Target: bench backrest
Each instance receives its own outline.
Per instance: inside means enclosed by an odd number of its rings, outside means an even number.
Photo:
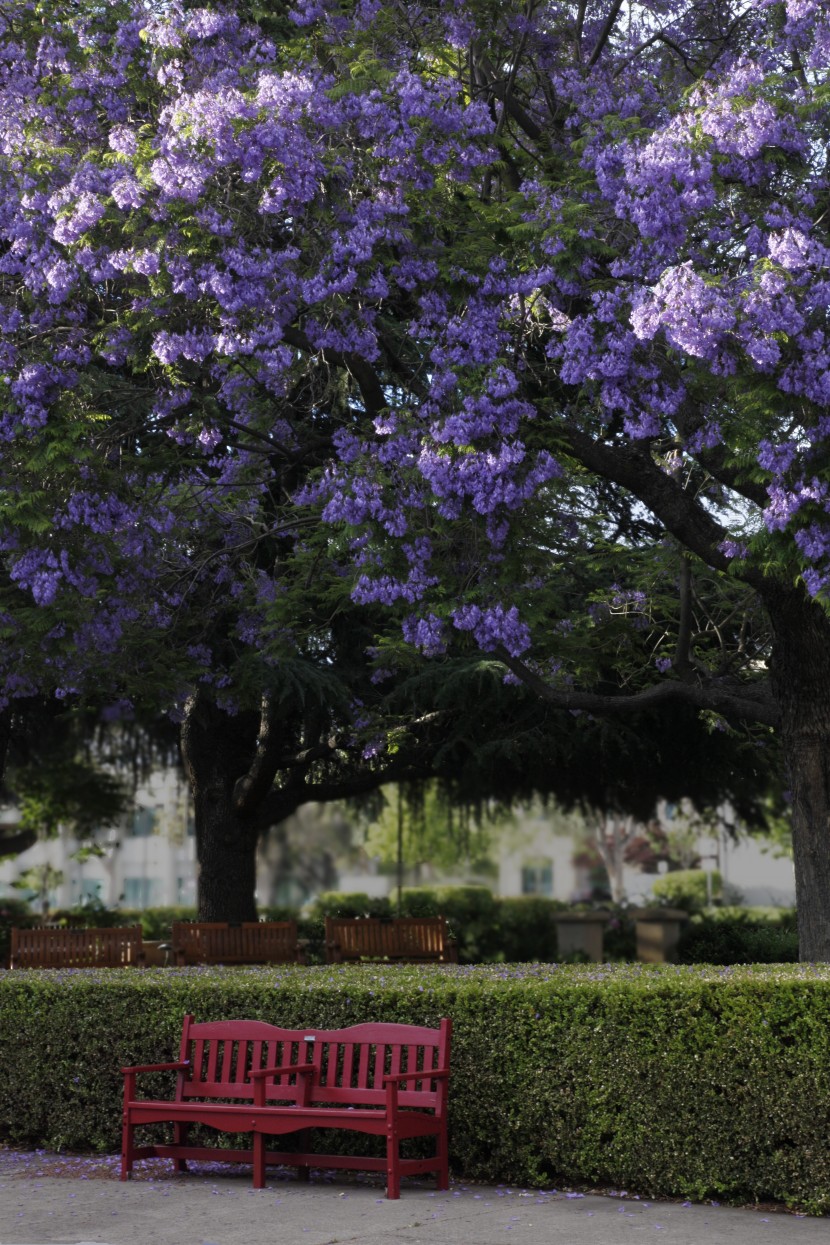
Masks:
[[[352,918],[326,917],[325,930],[327,957],[330,962],[364,959],[392,959],[425,962],[429,961],[444,962],[457,960],[455,942],[450,938],[445,917],[388,918]]]
[[[288,1030],[259,1021],[244,1020],[195,1023],[189,1014],[184,1021],[179,1059],[189,1061],[188,1071],[180,1076],[177,1098],[219,1098],[253,1100],[254,1091],[250,1073],[263,1067],[311,1063],[316,1068],[307,1104],[382,1105],[385,1101],[384,1074],[412,1071],[412,1079],[400,1087],[399,1105],[444,1110],[447,1082],[429,1077],[430,1070],[449,1067],[451,1020],[443,1019],[438,1029],[403,1024],[370,1022],[331,1031],[312,1029]],[[265,1101],[299,1103],[303,1094],[302,1077],[286,1073],[266,1080]]]
[[[10,968],[105,967],[119,967],[137,964],[142,958],[142,931],[140,926],[129,927],[76,929],[49,927],[26,929],[11,928]]]
[[[173,922],[171,932],[174,959],[179,963],[226,964],[301,962],[303,956],[299,945],[296,920],[255,922],[232,925],[225,923],[193,922]]]

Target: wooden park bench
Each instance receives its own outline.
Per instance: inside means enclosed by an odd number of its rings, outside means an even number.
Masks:
[[[449,934],[445,917],[382,918],[365,917],[357,918],[325,917],[325,939],[327,962],[332,963],[366,960],[383,960],[405,962],[458,962],[457,944]]]
[[[207,964],[305,963],[305,954],[298,937],[296,921],[247,922],[237,925],[225,923],[197,922],[173,922],[171,932],[173,962],[178,965]]]
[[[126,1181],[136,1160],[151,1157],[172,1158],[176,1172],[185,1170],[188,1159],[205,1159],[252,1163],[254,1188],[264,1188],[266,1165],[289,1165],[306,1172],[312,1167],[386,1171],[388,1199],[399,1198],[401,1176],[435,1172],[440,1190],[448,1188],[447,1106],[451,1021],[443,1018],[438,1029],[394,1023],[365,1023],[338,1030],[284,1029],[256,1019],[195,1023],[189,1014],[184,1020],[178,1061],[125,1068],[121,1176]],[[386,1157],[309,1152],[305,1129],[342,1130],[386,1139]],[[251,1148],[228,1149],[206,1144],[187,1144],[190,1124],[206,1125],[223,1133],[251,1134]],[[175,1091],[170,1099],[138,1099],[136,1085],[139,1073],[176,1072]],[[400,1142],[406,1138],[435,1136],[436,1152],[432,1158],[401,1158]],[[172,1124],[172,1142],[135,1144],[135,1128],[160,1123]],[[268,1149],[269,1139],[300,1132],[299,1150],[285,1151]]]
[[[59,927],[11,928],[10,968],[58,968],[121,967],[143,963],[142,931],[140,926],[127,927],[74,929]]]

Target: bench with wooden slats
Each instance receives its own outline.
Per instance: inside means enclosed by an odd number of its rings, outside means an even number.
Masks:
[[[457,944],[450,935],[445,917],[433,917],[383,918],[362,917],[358,918],[326,917],[325,924],[326,957],[329,963],[362,961],[435,962],[457,962]]]
[[[254,1188],[264,1188],[266,1165],[289,1165],[305,1172],[312,1167],[386,1172],[388,1199],[399,1198],[401,1176],[435,1173],[439,1190],[448,1188],[447,1098],[452,1021],[444,1018],[437,1029],[394,1023],[364,1023],[338,1030],[284,1029],[255,1019],[196,1023],[189,1014],[184,1019],[178,1061],[123,1068],[124,1088],[121,1179],[128,1179],[136,1160],[154,1157],[172,1158],[175,1171],[184,1171],[188,1160],[215,1160],[252,1163]],[[307,1132],[311,1129],[340,1130],[386,1138],[386,1157],[319,1153],[310,1151]],[[188,1131],[191,1124],[205,1125],[222,1133],[251,1133],[251,1148],[229,1149],[207,1144],[188,1144]],[[142,1073],[176,1072],[175,1091],[170,1099],[138,1099],[137,1079]],[[413,1137],[435,1137],[434,1156],[401,1158],[400,1142]],[[172,1141],[136,1144],[135,1129],[161,1123],[172,1125]],[[271,1139],[300,1133],[298,1150],[270,1149]]]
[[[207,964],[305,963],[305,953],[299,940],[296,920],[233,924],[217,922],[173,922],[171,932],[173,961],[178,965]]]
[[[11,928],[10,968],[57,968],[124,967],[143,963],[142,932],[140,925],[129,927],[74,929],[58,927],[41,927],[29,929]]]

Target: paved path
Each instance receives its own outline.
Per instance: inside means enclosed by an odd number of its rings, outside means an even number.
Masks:
[[[382,1184],[374,1178],[332,1181],[319,1177],[306,1184],[270,1175],[266,1190],[251,1190],[249,1170],[225,1175],[211,1165],[186,1176],[175,1176],[164,1166],[146,1164],[143,1172],[124,1185],[116,1179],[113,1159],[65,1159],[57,1166],[53,1158],[0,1151],[0,1245],[415,1245],[623,1245],[653,1239],[667,1245],[830,1245],[830,1219],[814,1219],[772,1210],[740,1209],[614,1196],[575,1195],[562,1192],[456,1184],[446,1193],[437,1193],[426,1184],[406,1184],[398,1203],[385,1200]]]

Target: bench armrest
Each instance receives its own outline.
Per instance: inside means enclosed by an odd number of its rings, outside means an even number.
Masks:
[[[286,1073],[310,1073],[314,1071],[314,1065],[310,1063],[302,1064],[288,1064],[273,1066],[251,1072],[251,1080],[257,1080],[269,1076],[273,1076]]]
[[[125,1075],[148,1072],[163,1071],[183,1070],[190,1066],[189,1061],[178,1061],[174,1062],[131,1066],[121,1068],[121,1072]]]
[[[309,1062],[304,1064],[283,1064],[257,1070],[251,1073],[251,1078],[254,1084],[254,1105],[258,1107],[265,1107],[265,1077],[273,1077],[285,1073],[296,1073],[298,1091],[301,1099],[297,1105],[305,1106],[309,1105],[311,1092],[311,1077],[315,1070],[315,1066]]]
[[[382,1079],[382,1083],[385,1085],[392,1083],[400,1083],[411,1080],[445,1079],[449,1077],[450,1073],[449,1067],[429,1070],[419,1070],[394,1074],[385,1074]]]

